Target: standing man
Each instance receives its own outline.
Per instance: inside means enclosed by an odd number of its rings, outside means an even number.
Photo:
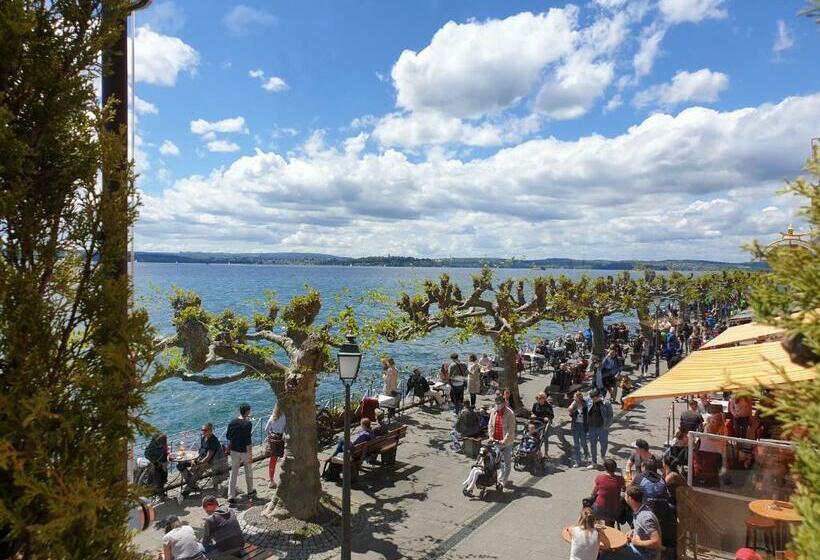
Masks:
[[[608,400],[604,400],[605,393],[600,391],[594,391],[592,394],[592,401],[589,407],[587,416],[588,420],[588,436],[591,446],[591,451],[592,461],[586,468],[589,470],[598,468],[597,455],[598,444],[600,444],[601,456],[602,461],[606,458],[606,454],[608,443],[608,431],[613,418],[612,406]]]
[[[516,434],[516,421],[514,413],[511,409],[507,407],[503,397],[497,396],[495,399],[495,407],[490,415],[488,426],[488,435],[490,440],[498,442],[501,446],[504,466],[503,466],[502,483],[506,486],[510,486],[509,478],[512,465],[512,454],[513,446]]]
[[[237,480],[240,466],[244,466],[245,477],[248,497],[255,496],[256,492],[253,487],[252,456],[252,424],[250,420],[251,408],[248,403],[242,403],[239,408],[240,415],[229,423],[226,436],[229,442],[231,461],[231,470],[229,486],[229,503],[233,504],[237,502]]]
[[[455,408],[456,415],[459,414],[463,406],[465,385],[468,373],[467,366],[460,361],[457,352],[450,355],[451,361],[448,370],[448,375],[451,388],[451,398]]]
[[[568,412],[570,417],[571,429],[573,440],[573,458],[572,467],[579,467],[581,463],[581,451],[583,451],[584,461],[589,458],[587,439],[588,425],[588,410],[585,401],[581,392],[576,392],[573,397],[573,401],[568,408]]]

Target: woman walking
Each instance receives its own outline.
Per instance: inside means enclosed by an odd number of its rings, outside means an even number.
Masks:
[[[481,391],[481,367],[475,354],[470,354],[468,360],[468,373],[467,388],[470,395],[470,408],[474,410],[477,396]]]
[[[286,418],[277,402],[265,427],[268,449],[270,455],[268,471],[269,477],[269,488],[276,488],[277,485],[274,479],[276,466],[279,458],[283,457],[284,453],[284,432],[286,428]]]
[[[588,411],[586,402],[581,392],[575,392],[573,401],[569,406],[568,410],[570,417],[571,427],[571,431],[573,439],[573,458],[572,467],[579,467],[581,463],[580,451],[583,450],[584,460],[588,462],[589,456],[589,450],[587,441],[588,423]]]

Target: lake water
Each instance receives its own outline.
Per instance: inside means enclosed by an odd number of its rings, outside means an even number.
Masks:
[[[404,290],[411,291],[427,278],[437,279],[444,271],[467,292],[471,287],[471,277],[478,269],[292,266],[136,263],[135,285],[138,302],[148,309],[152,321],[162,334],[173,333],[168,296],[174,287],[193,290],[199,293],[206,308],[215,312],[228,308],[250,315],[256,310],[261,311],[260,303],[266,291],[274,291],[283,306],[292,296],[303,292],[305,284],[318,289],[323,297],[323,314],[330,313],[337,304],[335,296],[344,293],[347,298],[355,298],[374,290],[393,296]],[[268,385],[260,381],[246,380],[220,386],[206,386],[170,378],[160,384],[149,397],[149,421],[158,428],[171,434],[190,430],[191,437],[203,422],[210,421],[217,425],[224,425],[235,415],[240,402],[250,402],[257,418],[273,408],[275,400]],[[493,352],[492,345],[478,337],[462,345],[453,339],[453,331],[440,330],[423,339],[410,342],[385,343],[365,353],[359,377],[359,392],[381,384],[380,354],[385,353],[394,358],[404,378],[413,367],[422,367],[426,372],[446,361],[453,350],[460,354]],[[550,269],[545,271],[503,269],[495,271],[498,278],[564,274],[575,279],[585,273],[591,276],[615,274],[611,271]],[[565,332],[575,332],[586,325],[545,323],[531,330],[528,341],[546,336],[552,338]],[[335,374],[329,374],[320,381],[317,394],[318,401],[343,396],[343,388]],[[636,326],[636,317],[611,316],[608,321],[624,321]],[[239,369],[225,366],[208,372],[219,375]],[[378,310],[366,305],[356,311],[372,314]]]

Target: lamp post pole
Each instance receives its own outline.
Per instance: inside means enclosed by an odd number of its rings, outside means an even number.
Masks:
[[[659,377],[659,362],[660,356],[659,317],[659,313],[660,307],[657,302],[655,305],[655,335],[654,333],[655,341],[655,378]]]
[[[351,384],[356,380],[361,363],[362,354],[352,335],[347,335],[347,340],[340,348],[338,353],[339,371],[340,378],[344,385],[345,391],[343,462],[342,520],[341,553],[341,560],[351,560],[351,464],[350,455],[351,451],[350,432],[350,404]]]
[[[351,485],[350,440],[350,383],[345,381],[345,403],[344,428],[343,474],[342,511],[342,531],[341,554],[342,560],[350,560],[351,556]]]

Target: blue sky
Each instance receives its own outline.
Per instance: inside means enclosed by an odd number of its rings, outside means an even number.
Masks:
[[[817,25],[798,15],[801,1],[655,0],[600,0],[571,4],[547,2],[335,1],[317,2],[157,2],[137,16],[136,60],[137,160],[144,205],[136,239],[139,250],[315,251],[357,256],[373,254],[632,258],[681,257],[745,259],[740,244],[753,238],[768,239],[794,219],[795,201],[773,195],[784,179],[799,173],[813,136],[820,136],[820,74],[813,70],[820,42]]]

